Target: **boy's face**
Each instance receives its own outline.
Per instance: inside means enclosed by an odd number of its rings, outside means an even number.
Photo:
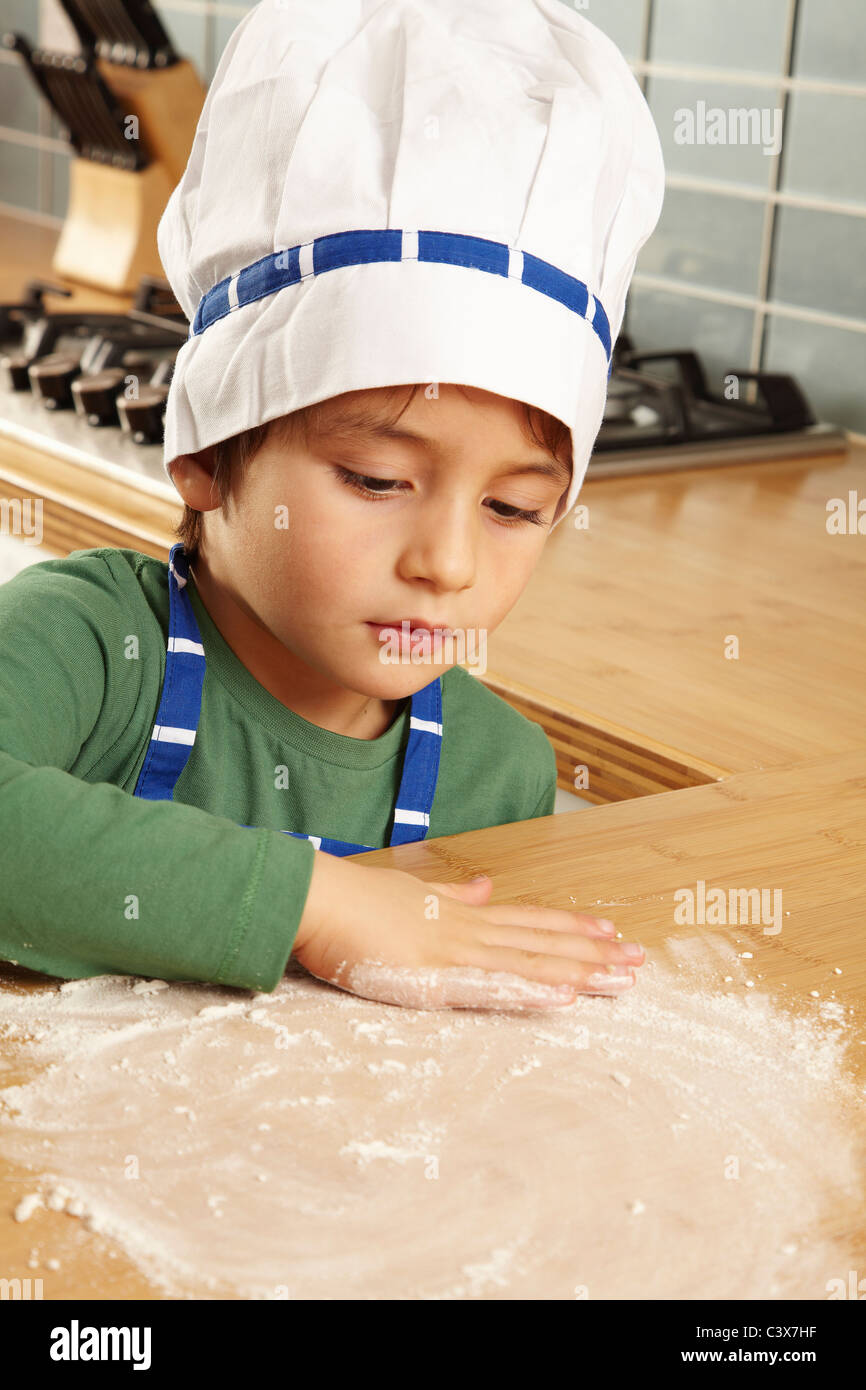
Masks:
[[[569,479],[569,470],[527,437],[523,405],[478,388],[439,384],[437,397],[422,386],[392,428],[381,425],[361,431],[351,423],[351,412],[381,404],[382,420],[392,420],[398,405],[382,391],[355,391],[333,399],[315,436],[286,443],[273,430],[237,482],[233,500],[223,512],[214,506],[206,464],[187,455],[175,465],[174,480],[187,504],[205,512],[200,562],[210,582],[255,625],[258,643],[277,642],[271,653],[287,677],[292,660],[340,688],[391,702],[413,693],[475,650],[500,624],[521,594],[541,553]],[[465,633],[466,655],[445,644],[438,655],[433,645],[424,663],[384,662],[377,624],[400,629],[404,619]]]

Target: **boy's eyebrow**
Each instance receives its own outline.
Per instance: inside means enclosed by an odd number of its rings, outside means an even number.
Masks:
[[[331,423],[321,425],[316,433],[320,439],[330,439],[344,437],[363,442],[378,440],[400,440],[421,445],[432,453],[439,452],[438,441],[418,432],[382,423],[372,422],[368,419],[338,418]],[[501,470],[500,476],[506,477],[520,474],[533,473],[550,478],[565,487],[571,482],[571,469],[567,464],[550,455],[546,461],[519,462]]]

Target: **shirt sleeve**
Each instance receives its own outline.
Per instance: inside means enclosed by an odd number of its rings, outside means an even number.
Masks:
[[[537,802],[533,810],[527,814],[527,819],[546,817],[554,813],[555,797],[557,782],[557,769],[555,751],[543,729],[539,724],[538,728],[540,737],[539,741],[543,746],[539,761],[539,767],[543,775],[543,786]]]
[[[104,633],[112,615],[100,611],[94,585],[30,578],[27,569],[0,588],[0,958],[52,975],[73,978],[116,972],[218,983],[271,992],[284,973],[305,904],[316,852],[310,842],[265,829],[248,829],[187,804],[139,799],[109,782],[85,781],[71,772],[103,709],[109,675]],[[122,707],[110,720],[125,718]]]

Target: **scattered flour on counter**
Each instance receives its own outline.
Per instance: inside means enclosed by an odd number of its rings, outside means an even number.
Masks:
[[[14,1209],[13,1215],[16,1222],[23,1222],[30,1219],[36,1210],[43,1205],[42,1196],[38,1193],[32,1193],[24,1196],[17,1204]]]
[[[353,995],[312,978],[295,962],[272,995],[181,982],[143,990],[132,976],[107,976],[26,990],[0,983],[0,1037],[21,1081],[0,1091],[0,1153],[31,1174],[30,1190],[8,1214],[33,1224],[74,1218],[121,1246],[167,1296],[314,1299],[571,1299],[583,1288],[590,1298],[824,1298],[828,1279],[847,1276],[863,1233],[863,1085],[853,1080],[847,1049],[858,1040],[849,1008],[835,999],[779,1004],[746,984],[743,963],[725,939],[708,934],[654,951],[632,990],[620,998],[581,996],[571,1006],[521,1012],[400,1008]],[[52,1240],[68,1272],[76,1251]]]

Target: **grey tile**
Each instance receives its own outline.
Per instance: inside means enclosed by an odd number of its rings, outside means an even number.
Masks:
[[[633,285],[629,295],[625,327],[639,352],[669,349],[692,349],[702,358],[711,391],[723,391],[725,373],[733,369],[745,370],[749,363],[754,316],[751,310],[643,288]]]
[[[650,56],[653,61],[776,73],[782,69],[788,0],[726,0],[720,5],[717,0],[655,0],[650,38]]]
[[[866,6],[862,0],[801,0],[794,56],[794,73],[798,76],[822,79],[834,79],[862,83],[866,80]]]
[[[866,218],[783,206],[778,210],[776,240],[774,251],[771,299],[866,321]]]
[[[657,228],[639,254],[636,270],[670,277],[682,281],[754,295],[759,291],[759,266],[764,206],[763,202],[668,188]]]
[[[765,189],[769,187],[775,134],[781,139],[781,117],[776,118],[777,96],[774,90],[746,85],[652,77],[648,84],[647,98],[658,129],[668,172],[742,183]],[[713,114],[722,111],[725,143],[711,143]],[[741,126],[729,113],[743,111],[757,113]],[[683,136],[692,143],[679,143]]]
[[[208,74],[208,83],[212,80],[215,71],[226,45],[232,34],[244,17],[242,14],[225,14],[217,12],[213,20],[214,28],[213,53],[211,60],[211,69]]]
[[[31,133],[37,133],[41,98],[30,76],[15,55],[8,54],[9,61],[0,61],[0,124]]]
[[[50,159],[51,179],[51,199],[50,206],[45,210],[63,219],[68,211],[69,197],[70,165],[70,157],[63,154],[48,153],[42,157]]]
[[[48,114],[48,129],[46,133],[54,138],[68,141],[68,133],[66,128],[58,118],[52,109],[45,102],[45,109]]]
[[[866,434],[866,393],[862,387],[866,377],[866,333],[829,328],[788,318],[772,317],[768,324],[765,352],[766,370],[789,372],[797,378],[819,420]]]
[[[39,204],[38,179],[38,151],[32,147],[20,145],[7,140],[0,140],[0,200],[27,210],[38,211]]]
[[[839,200],[866,203],[866,99],[850,95],[795,92],[791,95],[782,171],[782,190],[809,195],[824,195]]]
[[[184,10],[177,10],[166,4],[156,4],[155,7],[174,47],[179,55],[190,62],[203,82],[207,82],[207,29],[208,21],[204,8],[199,12],[194,13]]]
[[[9,30],[23,34],[35,47],[38,43],[39,15],[38,0],[0,0],[0,31]]]
[[[626,58],[633,61],[642,57],[642,36],[646,0],[592,0],[584,7],[576,0],[563,0],[568,6],[602,30],[613,40]]]

